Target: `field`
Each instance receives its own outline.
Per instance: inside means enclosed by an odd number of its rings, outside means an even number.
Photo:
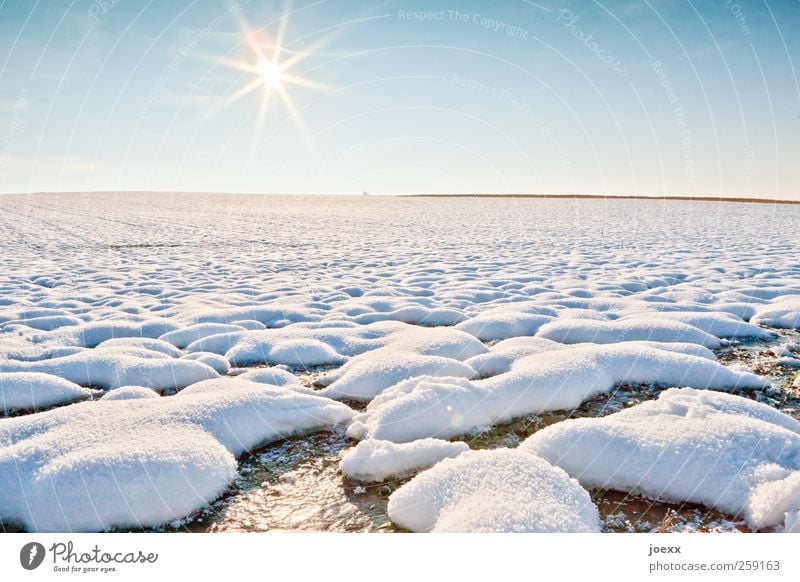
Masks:
[[[0,208],[0,529],[10,531],[101,531],[105,530],[248,531],[305,529],[351,531],[800,531],[800,206],[675,200],[336,197],[99,193],[2,196]]]

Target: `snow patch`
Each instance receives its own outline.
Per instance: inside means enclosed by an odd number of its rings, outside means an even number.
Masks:
[[[343,474],[350,479],[375,482],[383,481],[390,476],[401,476],[413,471],[430,467],[445,458],[452,457],[470,449],[466,443],[429,438],[401,444],[371,439],[363,440],[356,446],[347,450],[342,453],[341,469]]]
[[[500,449],[489,451],[470,451],[442,461],[430,469],[421,473],[391,495],[388,508],[390,519],[402,527],[417,532],[534,532],[543,533],[566,532],[600,532],[600,522],[598,512],[586,491],[562,470],[533,455],[513,450]]]
[[[278,438],[347,422],[353,412],[341,403],[280,388],[237,379],[217,379],[193,385],[175,396],[81,403],[38,414],[8,419],[0,423],[0,514],[4,521],[22,523],[28,531],[101,531],[116,527],[153,527],[187,516],[218,496],[237,475],[235,456]]]
[[[10,373],[0,373],[0,410],[6,414],[20,410],[42,410],[56,405],[69,403],[88,398],[92,396],[93,392],[74,383],[54,375],[29,372],[14,372]]]
[[[800,423],[770,407],[735,395],[684,388],[666,390],[659,398],[605,417],[566,420],[541,430],[525,441],[521,448],[539,455],[576,477],[584,486],[641,492],[663,499],[698,503],[744,517],[752,527],[761,528],[780,525],[786,512],[800,509]]]

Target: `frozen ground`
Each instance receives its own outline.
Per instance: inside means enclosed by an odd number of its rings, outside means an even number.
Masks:
[[[627,200],[574,200],[321,198],[203,195],[83,195],[0,196],[0,415],[0,516],[4,530],[178,529],[194,531],[300,529],[342,530],[577,531],[779,531],[796,528],[800,505],[800,281],[799,206]],[[464,451],[470,449],[518,449],[477,454]]]

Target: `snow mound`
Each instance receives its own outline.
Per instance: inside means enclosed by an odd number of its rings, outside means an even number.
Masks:
[[[83,321],[75,317],[60,315],[51,315],[47,316],[35,317],[26,319],[10,320],[0,324],[0,330],[5,331],[16,329],[20,326],[42,331],[50,331],[64,327],[82,325]]]
[[[162,356],[171,357],[180,357],[181,351],[169,343],[158,339],[135,337],[128,337],[124,338],[115,338],[103,341],[95,349],[115,349],[120,352],[141,353],[142,350],[153,352]]]
[[[184,355],[182,358],[186,360],[197,361],[202,363],[212,368],[221,376],[227,375],[230,370],[230,365],[227,359],[222,356],[208,352],[194,352]]]
[[[748,323],[738,316],[727,313],[685,311],[687,312],[659,312],[656,317],[660,320],[669,319],[687,324],[720,338],[749,338],[770,339],[772,334],[752,323]],[[625,322],[631,319],[640,319],[642,314],[623,317],[617,322]]]
[[[74,345],[82,347],[92,348],[112,338],[128,338],[132,337],[157,338],[179,327],[168,320],[154,319],[140,322],[122,321],[112,321],[106,322],[98,321],[70,327],[59,333],[59,337],[68,345]]]
[[[661,319],[659,313],[647,317],[640,315],[623,320],[605,321],[586,319],[578,319],[556,320],[545,325],[538,331],[537,336],[567,344],[586,343],[609,344],[627,341],[647,341],[695,343],[712,349],[720,347],[720,341],[714,336],[688,324],[668,319]]]
[[[356,323],[363,324],[368,324],[381,321],[398,321],[410,324],[434,326],[451,326],[463,321],[467,318],[459,310],[444,308],[432,309],[417,305],[410,305],[388,312],[376,312],[359,315],[353,318]]]
[[[238,378],[260,383],[269,384],[277,386],[285,386],[299,382],[296,376],[290,372],[280,368],[274,367],[269,368],[255,369],[241,374]]]
[[[451,328],[424,328],[407,326],[388,335],[380,341],[383,346],[399,351],[406,351],[421,355],[432,356],[438,356],[462,361],[483,353],[487,352],[486,346],[470,334],[460,330]]]
[[[469,451],[451,459],[446,459],[415,477],[392,494],[388,508],[390,519],[402,527],[417,532],[600,532],[600,522],[598,512],[586,491],[562,470],[533,455],[513,450],[500,449],[489,451]]]
[[[169,343],[178,348],[185,348],[192,343],[208,336],[245,330],[245,327],[238,325],[214,323],[200,323],[184,328],[171,331],[158,338]]]
[[[214,353],[218,355],[223,355],[234,347],[241,338],[247,336],[248,331],[242,331],[238,332],[232,332],[210,335],[189,344],[185,349],[188,352],[205,352]]]
[[[520,448],[539,455],[568,472],[585,486],[639,492],[663,499],[699,503],[744,518],[754,529],[779,525],[787,512],[800,509],[800,423],[768,406],[735,395],[684,388],[666,390],[659,398],[602,418],[573,419],[549,426],[528,438]]]
[[[525,356],[560,349],[566,349],[565,345],[554,341],[538,337],[514,337],[497,343],[491,347],[489,352],[472,357],[465,362],[473,368],[479,377],[486,377],[508,372],[515,361]]]
[[[397,321],[381,321],[367,325],[360,326],[347,322],[326,321],[294,324],[282,328],[238,334],[234,333],[210,336],[189,345],[188,351],[207,351],[215,353],[225,353],[234,365],[269,364],[299,366],[335,365],[343,363],[349,357],[390,345],[399,350],[411,351],[421,355],[436,355],[462,360],[486,351],[485,346],[470,334],[450,328],[429,328],[413,326]]]
[[[6,521],[21,523],[28,531],[99,531],[117,527],[154,527],[187,516],[218,496],[236,476],[236,456],[257,446],[285,436],[348,422],[353,412],[345,405],[323,398],[237,379],[217,379],[196,384],[175,396],[80,403],[42,413],[8,419],[0,423],[0,516]]]
[[[555,410],[571,410],[595,395],[606,392],[620,384],[654,384],[666,386],[688,386],[723,390],[747,387],[763,388],[769,385],[767,381],[753,374],[728,368],[711,359],[681,352],[682,344],[672,344],[669,349],[646,342],[625,342],[612,345],[589,344],[533,354],[517,360],[509,372],[481,380],[423,377],[401,382],[385,390],[371,402],[363,413],[357,415],[347,433],[354,438],[374,438],[402,442],[427,437],[450,438],[477,428],[483,428],[521,416]]]
[[[246,336],[226,353],[226,358],[233,364],[239,366],[258,364],[280,364],[301,367],[310,367],[324,365],[334,365],[343,363],[347,359],[334,350],[327,344],[315,339],[290,339],[274,344],[267,340],[265,336]],[[261,335],[265,332],[253,332]]]
[[[444,357],[420,355],[412,352],[398,351],[391,346],[369,352],[353,359],[336,371],[338,379],[319,393],[332,398],[369,401],[389,387],[409,378],[424,376],[433,376],[470,378],[476,373],[471,367],[454,359]]]
[[[93,391],[81,387],[74,383],[50,374],[26,372],[0,373],[0,410],[6,414],[19,410],[39,410],[88,398],[92,395]]]
[[[299,303],[275,303],[268,305],[258,305],[213,309],[193,317],[194,323],[215,323],[232,324],[243,320],[259,322],[268,328],[278,328],[299,322],[318,321],[324,316],[324,311]]]
[[[144,398],[159,398],[159,394],[155,391],[153,389],[141,386],[125,386],[111,390],[102,396],[100,400],[126,400]]]
[[[483,341],[495,341],[520,336],[532,336],[546,323],[550,322],[554,318],[544,315],[507,312],[499,312],[483,314],[461,323],[456,326],[457,329],[464,331]]]
[[[751,320],[754,323],[780,328],[789,329],[800,329],[800,295],[789,295],[776,300],[768,304],[759,307],[756,313]]]
[[[374,482],[383,481],[390,476],[401,476],[413,471],[430,467],[445,458],[452,457],[470,449],[464,442],[449,442],[444,440],[428,438],[414,441],[410,443],[400,444],[372,439],[361,441],[357,446],[342,452],[341,470],[345,477],[357,480]]]
[[[167,358],[154,356],[143,357],[117,353],[116,348],[101,349],[83,351],[69,356],[34,362],[0,361],[0,371],[37,372],[58,376],[76,384],[87,386],[99,386],[107,389],[130,385],[137,385],[160,389],[179,389],[202,380],[217,377],[217,372],[201,362],[182,359]]]

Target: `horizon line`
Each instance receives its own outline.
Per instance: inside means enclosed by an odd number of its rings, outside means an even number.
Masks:
[[[471,198],[494,199],[512,198],[521,199],[595,199],[683,201],[745,203],[770,204],[786,204],[795,205],[800,204],[800,199],[759,198],[751,196],[735,197],[736,196],[681,195],[579,194],[550,194],[516,193],[497,194],[485,193],[426,193],[404,194],[369,193],[365,191],[361,194],[282,193],[278,192],[235,192],[213,191],[173,190],[78,190],[74,191],[0,192],[0,196],[66,195],[89,194],[212,194],[238,196],[256,195],[269,196],[331,196],[354,197],[431,198]]]

